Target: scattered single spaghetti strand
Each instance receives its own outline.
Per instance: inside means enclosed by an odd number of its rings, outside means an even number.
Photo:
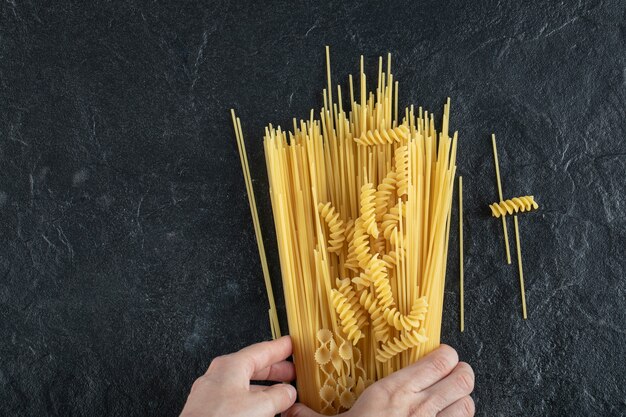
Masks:
[[[503,195],[500,176],[498,159],[495,134],[492,134],[492,145],[493,149],[494,161],[496,173],[497,184],[499,196],[499,200],[503,202]],[[502,219],[502,223],[504,236],[504,240],[506,253],[507,263],[511,265],[511,259],[509,246],[508,233],[507,229],[506,220],[503,215]]]
[[[522,261],[521,246],[519,232],[518,219],[516,214],[514,217],[515,234],[517,251],[518,265],[520,284],[521,295],[522,305],[523,319],[526,320],[527,318],[527,311],[526,304],[525,289],[523,271]]]
[[[459,245],[459,263],[460,279],[459,283],[460,289],[460,331],[464,333],[464,272],[463,249],[463,187],[462,176],[459,176]]]
[[[239,155],[247,191],[249,204],[258,248],[269,304],[270,328],[274,339],[281,337],[281,333],[270,277],[260,225],[249,167],[241,125],[240,119],[236,115],[234,109],[231,109],[231,113],[233,125],[235,131]]]

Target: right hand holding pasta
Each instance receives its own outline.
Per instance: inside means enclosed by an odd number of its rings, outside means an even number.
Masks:
[[[461,417],[474,416],[474,404],[470,395],[474,386],[474,374],[472,369],[467,363],[459,362],[457,352],[449,346],[443,345],[415,363],[396,372],[385,378],[378,381],[365,390],[350,410],[340,415],[344,417]],[[283,414],[282,417],[323,417],[301,404],[296,404]]]

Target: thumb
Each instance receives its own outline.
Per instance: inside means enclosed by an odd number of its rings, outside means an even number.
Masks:
[[[323,415],[315,412],[306,406],[300,403],[296,403],[290,408],[286,411],[281,414],[281,417],[324,417]]]
[[[296,399],[296,390],[292,385],[279,383],[271,386],[261,392],[265,395],[268,400],[268,407],[273,415],[283,412],[293,405]]]

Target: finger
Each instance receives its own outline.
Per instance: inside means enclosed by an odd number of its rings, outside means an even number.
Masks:
[[[276,363],[286,359],[292,352],[292,346],[290,336],[285,336],[275,340],[258,343],[247,347],[232,355],[234,359],[238,361],[242,366],[245,377],[249,380],[255,372],[260,371]]]
[[[215,374],[226,375],[224,379],[237,382],[243,385],[248,384],[250,379],[254,373],[270,366],[285,359],[291,354],[292,350],[291,340],[289,336],[285,336],[275,340],[263,342],[252,345],[242,349],[238,352],[218,357],[212,361],[207,373],[214,371]]]
[[[306,406],[300,403],[296,403],[290,408],[286,411],[281,414],[281,417],[323,417],[323,415],[315,412]]]
[[[474,374],[472,368],[464,362],[460,362],[456,367],[452,373],[442,380],[423,391],[425,398],[428,398],[437,412],[441,411],[452,404],[471,393],[474,387]]]
[[[419,392],[423,390],[443,379],[453,371],[458,362],[458,356],[455,350],[449,346],[445,345],[441,346],[424,357],[415,363],[396,372],[384,379],[395,386],[406,387],[408,383],[413,391]]]
[[[455,402],[451,405],[446,408],[437,415],[437,417],[473,417],[475,413],[475,405],[473,400],[470,396],[466,396]]]
[[[265,391],[270,386],[260,385],[250,385],[250,386],[249,390],[252,392]]]
[[[260,402],[259,407],[264,412],[260,414],[274,415],[282,412],[286,410],[294,404],[296,399],[296,389],[289,384],[275,384],[262,391],[257,392],[266,398]]]
[[[263,380],[267,380],[281,382],[289,382],[295,380],[295,367],[293,363],[288,361],[282,361],[271,365],[268,367],[254,373],[250,379],[259,381]]]

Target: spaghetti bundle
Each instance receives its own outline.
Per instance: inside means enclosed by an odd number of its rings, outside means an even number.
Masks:
[[[439,345],[450,218],[455,169],[457,134],[448,135],[450,100],[444,106],[441,130],[437,131],[433,114],[411,106],[398,113],[398,82],[394,80],[389,55],[385,71],[380,57],[375,91],[368,92],[362,56],[359,78],[359,94],[356,98],[352,75],[349,79],[349,104],[345,109],[341,88],[337,87],[337,102],[332,99],[329,56],[327,48],[328,88],[323,91],[324,106],[317,115],[312,110],[308,120],[294,120],[291,132],[271,125],[265,129],[264,146],[279,253],[289,329],[293,342],[300,401],[319,412],[331,415],[349,408],[368,385],[417,360]]]

